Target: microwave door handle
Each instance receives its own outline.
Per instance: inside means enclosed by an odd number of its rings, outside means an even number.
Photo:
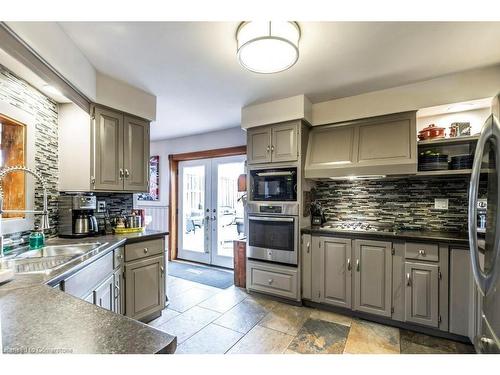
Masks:
[[[267,217],[253,216],[249,216],[249,220],[252,221],[259,221],[278,222],[291,222],[293,223],[295,219],[294,218],[286,217]]]
[[[497,142],[500,142],[500,126],[493,114],[489,116],[484,125],[476,147],[470,183],[469,194],[468,221],[469,240],[470,246],[470,255],[473,275],[478,288],[483,295],[487,295],[496,281],[496,276],[498,266],[497,261],[500,244],[497,238],[500,233],[500,210],[497,209],[496,227],[494,236],[495,240],[492,246],[492,267],[487,274],[481,268],[479,262],[479,252],[477,240],[477,205],[480,175],[483,156],[486,143],[490,138],[496,138]],[[500,165],[500,157],[499,150],[495,150],[496,168]],[[497,172],[497,183],[500,187],[500,176]]]

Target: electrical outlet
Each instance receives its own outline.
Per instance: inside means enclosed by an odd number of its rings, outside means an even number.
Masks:
[[[435,198],[434,207],[434,209],[441,210],[448,210],[449,200],[450,199],[443,199]]]
[[[106,208],[106,202],[104,201],[98,201],[97,204],[97,211],[98,213],[102,213],[105,212]]]

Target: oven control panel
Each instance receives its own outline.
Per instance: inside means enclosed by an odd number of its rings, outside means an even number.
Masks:
[[[271,205],[267,206],[260,206],[259,208],[259,212],[262,213],[271,213],[278,214],[282,213],[282,206],[274,206]]]

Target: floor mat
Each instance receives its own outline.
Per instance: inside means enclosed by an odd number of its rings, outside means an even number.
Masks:
[[[218,288],[224,289],[230,287],[234,282],[234,277],[232,271],[221,270],[213,267],[207,267],[195,265],[189,263],[175,262],[169,262],[168,271],[169,275],[191,281]]]

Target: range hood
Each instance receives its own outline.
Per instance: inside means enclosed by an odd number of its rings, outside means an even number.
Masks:
[[[343,178],[347,179],[362,178],[380,178],[384,176],[411,174],[417,173],[416,111],[412,111],[336,124],[315,127],[310,130],[306,156],[305,173],[305,178],[315,179],[332,178],[336,179]]]

